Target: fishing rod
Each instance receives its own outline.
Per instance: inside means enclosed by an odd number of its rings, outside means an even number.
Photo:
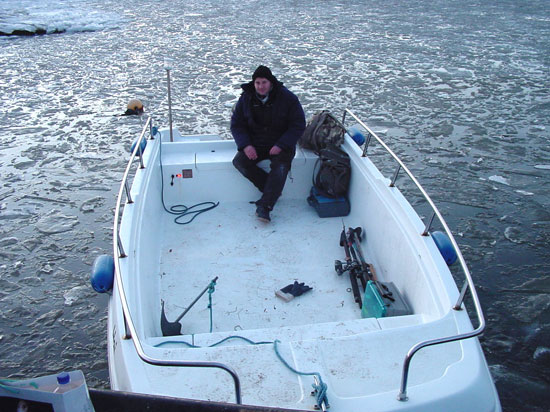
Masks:
[[[356,247],[354,247],[354,238],[357,231],[361,232],[361,228],[359,227],[357,228],[349,228],[346,237],[346,241],[354,262],[356,262],[356,275],[360,280],[364,291],[366,287],[368,279],[367,280],[366,265],[362,255]],[[358,254],[361,257],[358,260]]]
[[[361,266],[354,251],[350,247],[346,234],[346,228],[344,222],[342,221],[343,228],[340,237],[340,245],[344,248],[346,259],[345,264],[339,260],[335,260],[335,270],[339,276],[340,275],[347,271],[349,274],[351,286],[354,296],[355,301],[362,309],[362,298],[359,290],[358,277],[361,278],[360,272]]]
[[[367,280],[371,280],[374,284],[381,296],[388,299],[392,302],[396,302],[393,294],[385,284],[377,280],[373,274],[372,265],[366,262],[360,244],[361,240],[362,228],[360,227],[348,229],[347,238],[353,253],[353,251],[356,251],[360,261],[362,281],[366,287]]]

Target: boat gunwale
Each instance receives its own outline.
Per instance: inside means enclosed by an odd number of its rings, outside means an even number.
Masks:
[[[239,378],[234,369],[229,366],[219,362],[207,361],[197,361],[169,360],[154,358],[145,353],[131,315],[128,302],[124,288],[120,267],[119,259],[127,257],[122,248],[119,230],[119,223],[122,201],[125,192],[130,205],[132,202],[129,194],[128,183],[128,178],[138,152],[140,153],[140,159],[143,155],[141,145],[143,139],[147,140],[146,135],[147,129],[149,129],[151,140],[153,140],[158,131],[152,127],[152,118],[148,117],[143,127],[141,134],[137,140],[125,170],[120,188],[118,193],[114,216],[113,231],[113,250],[115,273],[115,281],[121,307],[124,321],[125,333],[122,339],[131,339],[138,355],[140,359],[149,364],[159,366],[193,367],[208,368],[215,368],[223,370],[230,374],[234,382],[236,403],[240,405],[242,403],[241,392],[241,386]],[[162,144],[162,136],[159,134],[158,142]],[[140,160],[141,169],[146,167]]]
[[[344,111],[343,124],[347,113],[364,128],[368,132],[368,136],[364,144],[363,156],[365,156],[371,139],[369,138],[374,137],[385,150],[399,165],[389,186],[394,188],[396,177],[402,168],[418,189],[433,211],[434,215],[426,226],[424,232],[420,235],[425,236],[429,235],[429,230],[432,224],[434,217],[437,217],[452,245],[457,255],[462,270],[466,278],[458,299],[452,309],[456,311],[465,310],[463,302],[466,293],[469,289],[474,304],[479,324],[473,331],[456,335],[422,341],[411,347],[407,353],[404,360],[400,390],[398,396],[398,400],[403,401],[407,401],[407,385],[410,363],[413,357],[420,349],[431,346],[467,339],[481,335],[485,329],[486,325],[482,309],[472,277],[464,258],[456,241],[444,218],[431,198],[413,174],[403,162],[382,139],[350,110],[346,108]]]
[[[218,368],[225,370],[232,375],[235,384],[237,403],[240,403],[240,385],[237,374],[229,366],[214,362],[193,362],[178,360],[166,360],[153,358],[145,353],[131,316],[124,288],[118,257],[123,258],[124,253],[120,239],[119,227],[122,202],[126,191],[126,198],[131,199],[127,187],[129,174],[136,157],[141,150],[141,140],[146,139],[145,134],[148,127],[151,131],[151,140],[153,136],[152,120],[149,116],[145,124],[126,168],[118,194],[113,229],[113,252],[115,257],[115,279],[126,330],[126,338],[132,339],[138,355],[144,362],[155,365],[172,366],[188,366],[195,367],[200,366]],[[445,221],[432,200],[409,170],[391,149],[369,128],[349,110],[345,108],[345,113],[349,113],[370,135],[374,136],[383,147],[399,164],[419,189],[438,217],[456,251],[467,280],[462,289],[457,304],[451,309],[458,310],[464,309],[462,300],[469,287],[472,294],[480,324],[477,328],[470,332],[441,338],[418,342],[407,352],[403,367],[402,380],[398,400],[406,400],[406,394],[407,380],[410,361],[416,352],[424,347],[466,339],[480,335],[485,327],[485,323],[473,281],[460,250]],[[144,154],[140,153],[141,168],[144,168],[141,158]],[[162,145],[162,134],[159,139]],[[365,155],[368,142],[365,145]]]

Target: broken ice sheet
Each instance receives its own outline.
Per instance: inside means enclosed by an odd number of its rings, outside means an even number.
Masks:
[[[63,215],[58,209],[53,209],[45,215],[40,218],[36,225],[37,230],[42,233],[46,234],[50,234],[61,233],[66,232],[70,230],[79,223],[77,216],[69,216]]]
[[[64,300],[64,304],[67,306],[72,306],[82,301],[86,301],[86,298],[93,295],[89,286],[85,285],[77,286],[70,289],[63,294]]]

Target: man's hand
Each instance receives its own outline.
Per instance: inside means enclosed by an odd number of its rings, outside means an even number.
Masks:
[[[253,160],[257,159],[257,154],[256,149],[251,145],[247,145],[243,150],[248,159]]]
[[[279,147],[275,145],[270,150],[269,154],[273,156],[280,154],[282,151],[283,150]]]

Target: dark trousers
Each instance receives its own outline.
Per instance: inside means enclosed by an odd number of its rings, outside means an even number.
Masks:
[[[295,155],[295,150],[287,151],[283,151],[279,154],[274,156],[269,155],[269,149],[256,149],[258,156],[256,160],[251,160],[240,150],[233,159],[233,164],[241,174],[249,180],[263,193],[261,198],[255,203],[259,206],[263,206],[267,207],[271,210],[280,196],[284,187],[288,173],[291,167],[291,162]],[[269,173],[257,166],[257,163],[266,159],[270,159],[271,161]]]

